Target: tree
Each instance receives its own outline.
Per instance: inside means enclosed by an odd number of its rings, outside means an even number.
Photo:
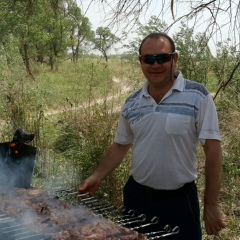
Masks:
[[[20,0],[2,0],[0,4],[0,34],[0,45],[5,50],[7,61],[10,64],[11,56],[9,46],[9,42],[12,43],[12,48],[17,50],[21,56],[27,72],[34,79],[31,68],[31,61],[37,61],[41,63],[47,60],[52,69],[57,68],[58,61],[66,55],[69,48],[71,47],[73,54],[74,60],[77,59],[79,54],[81,45],[84,40],[89,40],[93,38],[93,31],[91,31],[91,25],[88,19],[82,15],[74,0]]]
[[[176,46],[176,51],[179,52],[180,56],[178,63],[178,66],[181,70],[183,74],[186,78],[193,79],[197,81],[206,85],[207,84],[209,69],[210,71],[212,55],[208,46],[208,40],[205,33],[200,33],[194,34],[193,28],[188,28],[183,22],[179,32],[176,33],[173,38],[175,42]]]
[[[49,14],[49,8],[51,11],[51,4],[53,3],[46,0],[38,0],[34,1],[30,0],[24,0],[20,1],[14,0],[6,1],[8,0],[3,0],[1,3],[1,8],[0,13],[2,14],[2,18],[5,20],[3,24],[1,21],[0,25],[5,25],[5,31],[5,36],[14,40],[22,57],[27,73],[34,79],[31,68],[31,61],[36,59],[40,60],[43,58],[43,54],[46,53],[46,49],[49,48],[49,43],[52,38],[51,34],[49,31],[51,23],[55,23],[51,17],[54,14]]]
[[[231,47],[233,46],[229,45],[229,40],[228,40],[224,42],[219,42],[217,46],[217,55],[213,62],[213,67],[212,68],[218,80],[218,82],[219,88],[218,88],[214,97],[215,99],[221,90],[225,92],[228,100],[231,102],[232,106],[236,107],[238,111],[239,109],[240,111],[240,99],[239,95],[240,87],[240,52],[236,50],[236,47]]]
[[[81,12],[81,10],[77,5],[76,3],[71,1],[71,3],[69,3],[67,8],[69,17],[70,18],[72,23],[71,26],[71,33],[70,37],[71,41],[72,59],[74,61],[78,61],[80,50],[81,45],[84,41],[88,41],[92,40],[94,36],[94,32],[91,29],[91,24],[88,18],[83,16]]]
[[[108,57],[107,53],[113,45],[120,41],[120,38],[116,37],[113,33],[112,34],[109,28],[108,28],[101,27],[97,28],[95,36],[93,41],[94,47],[94,49],[96,49],[100,51],[103,55],[106,61],[108,61]]]
[[[21,1],[15,1],[11,0],[9,1],[1,1],[1,13],[3,21],[0,28],[4,27],[3,28],[5,32],[4,36],[2,39],[2,44],[5,45],[4,43],[5,39],[13,39],[13,43],[15,38],[18,40],[14,42],[18,45],[19,51],[21,55],[26,68],[28,74],[34,79],[31,69],[30,64],[30,56],[29,58],[30,53],[31,43],[32,43],[31,39],[33,35],[36,31],[36,26],[34,21],[32,21],[32,17],[36,9],[31,0]]]
[[[66,53],[66,49],[69,45],[69,39],[71,23],[66,13],[66,1],[62,0],[52,0],[49,2],[50,6],[48,16],[49,16],[51,21],[50,22],[47,31],[50,37],[49,40],[48,44],[49,50],[49,57],[50,61],[51,69],[54,69],[54,65],[55,66],[57,70],[57,59],[61,58]]]
[[[162,21],[158,18],[156,16],[152,16],[146,25],[142,24],[139,20],[136,24],[137,28],[136,30],[136,34],[134,34],[133,40],[129,42],[130,43],[124,46],[128,49],[128,51],[127,53],[137,57],[139,53],[139,47],[142,40],[145,36],[152,32],[164,31],[167,27],[167,24],[163,21]],[[128,33],[125,33],[125,35],[128,35]]]

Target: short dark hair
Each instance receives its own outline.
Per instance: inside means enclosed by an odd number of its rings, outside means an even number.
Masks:
[[[167,35],[166,33],[162,32],[155,32],[151,33],[144,38],[141,43],[139,49],[139,55],[141,55],[141,50],[142,46],[145,41],[146,40],[150,38],[160,38],[162,37],[168,39],[171,45],[172,51],[173,52],[175,52],[175,44],[172,38]]]

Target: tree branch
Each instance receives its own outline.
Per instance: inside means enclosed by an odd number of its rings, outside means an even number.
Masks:
[[[220,86],[213,98],[213,100],[215,100],[217,96],[220,92],[221,90],[224,91],[224,90],[230,82],[231,82],[236,71],[240,66],[240,60],[235,66],[232,71],[230,76],[228,80]]]

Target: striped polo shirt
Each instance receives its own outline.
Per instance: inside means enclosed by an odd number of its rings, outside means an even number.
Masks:
[[[126,144],[132,143],[132,155],[131,174],[137,182],[146,186],[156,189],[176,189],[197,178],[196,161],[197,147],[200,141],[203,145],[206,139],[213,139],[220,140],[218,119],[215,105],[211,96],[205,87],[199,83],[185,79],[179,71],[178,76],[172,87],[158,105],[148,92],[148,81],[146,81],[143,87],[139,90],[131,94],[126,100],[122,110],[115,139],[115,143]]]

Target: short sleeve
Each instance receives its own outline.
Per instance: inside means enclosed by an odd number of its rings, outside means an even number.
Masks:
[[[199,135],[199,139],[202,145],[204,145],[206,139],[210,139],[221,140],[221,136],[220,135],[218,117],[215,105],[211,95],[209,93],[203,100],[198,111],[196,123],[197,129],[197,131]]]
[[[122,144],[128,144],[133,143],[134,137],[133,139],[133,134],[129,123],[126,118],[124,118],[122,114],[121,114],[118,125],[117,130],[114,141],[117,143]]]

